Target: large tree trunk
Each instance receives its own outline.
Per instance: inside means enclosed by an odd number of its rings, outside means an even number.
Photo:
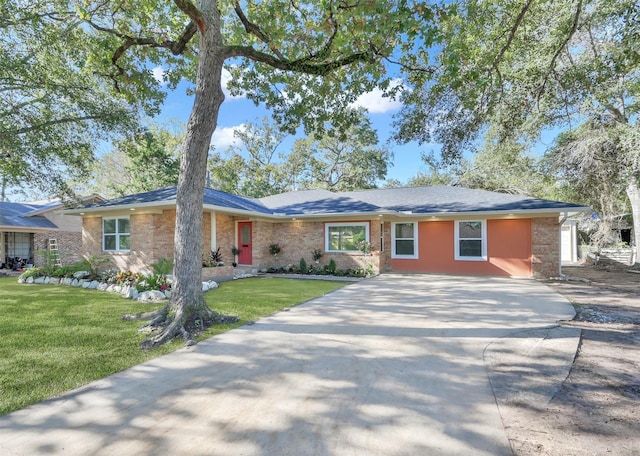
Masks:
[[[640,263],[638,256],[640,256],[640,188],[638,184],[638,178],[634,174],[630,179],[626,189],[626,192],[629,199],[632,211],[634,237],[635,243],[636,255],[633,262],[636,264]]]
[[[216,127],[219,109],[224,99],[221,82],[221,76],[224,59],[220,27],[220,15],[214,1],[202,1],[200,11],[204,20],[198,25],[200,37],[195,98],[181,152],[181,161],[177,192],[177,204],[175,233],[174,278],[170,304],[155,315],[152,321],[145,328],[152,331],[161,330],[143,343],[143,348],[152,348],[181,335],[190,342],[194,333],[218,321],[229,321],[209,309],[205,304],[201,281],[203,202],[208,154],[212,135]]]

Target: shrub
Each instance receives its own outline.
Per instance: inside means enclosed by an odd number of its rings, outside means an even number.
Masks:
[[[299,264],[299,269],[302,274],[304,274],[306,273],[308,268],[307,265],[306,260],[305,262],[304,258],[301,258]]]
[[[269,245],[269,253],[273,256],[274,256],[280,253],[282,248],[281,247],[278,243],[273,243]]]
[[[165,276],[172,273],[173,269],[173,260],[162,257],[155,263],[151,265],[154,275]]]
[[[135,285],[139,281],[143,278],[142,274],[138,273],[134,273],[130,270],[126,270],[128,271],[123,271],[116,274],[115,279],[117,284],[124,286],[128,285],[131,286]]]
[[[210,251],[210,253],[206,255],[203,261],[203,267],[214,267],[219,265],[223,265],[223,260],[221,252],[219,247],[214,251]]]
[[[19,279],[26,279],[30,277],[36,278],[45,276],[45,272],[43,268],[37,267],[32,267],[34,268],[29,268],[25,270],[20,274]]]
[[[83,269],[89,269],[91,276],[97,277],[99,272],[98,270],[101,265],[111,262],[108,257],[101,257],[94,254],[88,255],[88,254],[83,255],[83,260],[80,264]]]
[[[336,272],[336,264],[334,259],[331,259],[327,267],[329,273],[331,274],[335,274]]]
[[[317,262],[321,259],[324,254],[321,249],[320,249],[317,248],[312,251],[312,257],[315,262]]]
[[[154,275],[147,276],[140,278],[138,282],[134,285],[137,291],[140,292],[154,290],[165,291],[171,288],[171,285],[167,279],[166,275],[152,274]]]

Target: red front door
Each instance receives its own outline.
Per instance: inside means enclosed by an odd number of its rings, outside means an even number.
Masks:
[[[238,222],[238,246],[241,251],[238,257],[238,264],[251,265],[252,263],[252,222]]]

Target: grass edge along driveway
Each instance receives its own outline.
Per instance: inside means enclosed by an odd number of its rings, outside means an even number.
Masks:
[[[139,349],[139,344],[147,336],[136,331],[143,322],[122,320],[122,314],[153,310],[165,304],[145,304],[125,299],[117,294],[58,285],[34,285],[18,284],[15,277],[0,278],[0,416],[99,379],[185,346],[181,338],[147,353]],[[222,283],[219,288],[204,294],[209,307],[224,314],[240,316],[240,322],[230,325],[217,325],[202,333],[196,340],[202,340],[330,292],[347,284],[343,282],[297,280],[274,278],[252,278]]]

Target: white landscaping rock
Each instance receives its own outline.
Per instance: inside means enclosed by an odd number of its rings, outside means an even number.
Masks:
[[[122,290],[122,296],[123,296],[128,299],[135,299],[138,294],[138,290],[135,289],[135,287],[124,287],[124,290]]]
[[[96,280],[94,280],[90,282],[90,284],[89,288],[92,289],[97,289],[100,284],[101,283]]]
[[[97,287],[98,290],[101,291],[108,291],[109,284],[102,282],[103,283],[99,283],[99,285]]]
[[[44,277],[40,277],[36,278],[33,282],[33,283],[38,284],[42,284],[46,283],[44,281]]]
[[[80,279],[88,277],[90,274],[90,272],[88,271],[78,271],[73,274],[73,278],[78,279]]]
[[[76,287],[80,286],[80,283],[77,278],[74,278],[71,283],[70,285]]]
[[[86,282],[82,282],[81,287],[85,289],[88,289],[90,286],[91,282],[85,281]]]
[[[156,290],[152,290],[150,291],[146,291],[139,294],[138,300],[141,302],[155,302],[162,301],[166,300],[166,296],[161,292]]]
[[[44,279],[44,284],[50,284],[51,282],[51,277],[47,276]]]
[[[29,284],[33,284],[34,282],[34,281],[33,277],[29,277],[26,279],[26,283]]]

